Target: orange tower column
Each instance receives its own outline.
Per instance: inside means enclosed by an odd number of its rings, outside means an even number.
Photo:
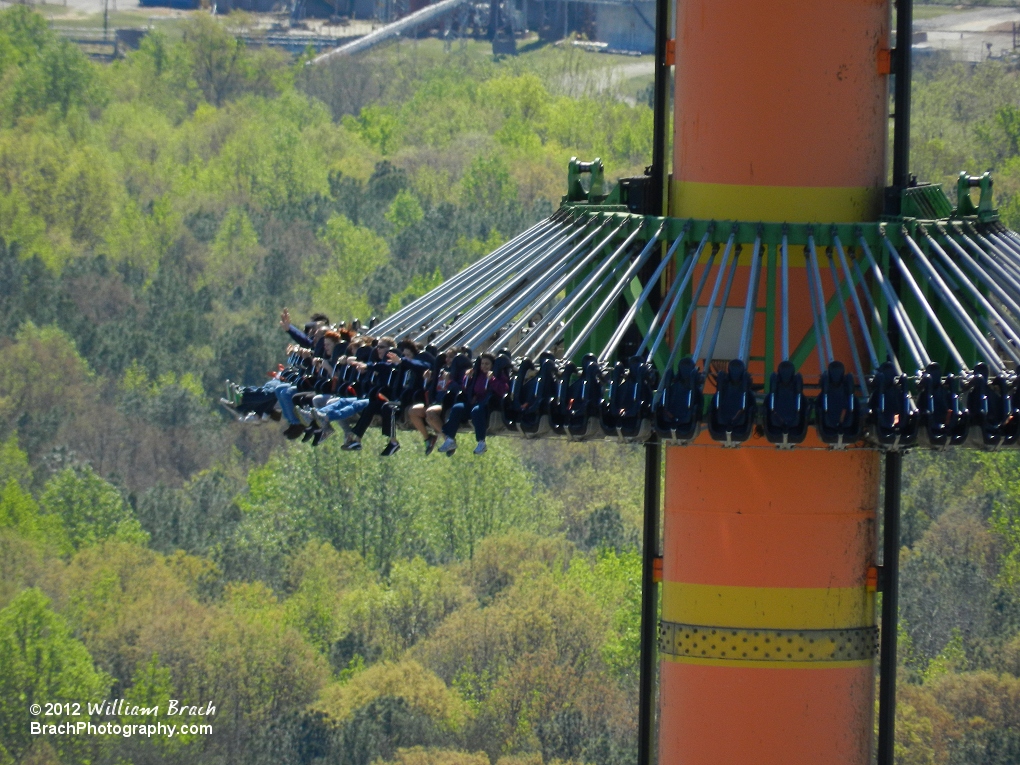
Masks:
[[[659,762],[668,765],[868,765],[872,743],[874,600],[866,578],[874,562],[879,472],[878,455],[873,451],[779,450],[746,445],[733,451],[712,446],[670,447],[666,454]],[[886,175],[888,0],[679,0],[677,12],[675,149],[669,211],[677,217],[826,223],[876,220],[880,211]],[[791,305],[809,304],[806,288],[791,291]],[[803,335],[809,324],[791,325],[791,337]]]

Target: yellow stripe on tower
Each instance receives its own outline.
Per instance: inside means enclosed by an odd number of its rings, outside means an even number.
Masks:
[[[662,585],[662,620],[672,622],[749,629],[843,629],[874,625],[874,595],[864,587],[798,588],[725,586],[664,581]]]
[[[704,219],[717,219],[771,222],[805,222],[828,223],[855,222],[877,217],[882,201],[882,191],[873,187],[769,186],[673,181],[671,189],[672,208],[684,217]]]

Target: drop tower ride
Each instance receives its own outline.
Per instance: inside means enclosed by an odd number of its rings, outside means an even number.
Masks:
[[[806,439],[796,452],[769,445],[757,448],[725,449],[670,447],[666,448],[659,760],[663,765],[745,763],[868,765],[871,757],[874,701],[875,587],[867,579],[874,566],[880,471],[878,452],[867,448],[830,449]],[[673,172],[669,188],[669,212],[676,218],[849,224],[878,220],[883,210],[888,126],[890,7],[884,0],[760,0],[680,0],[676,10],[676,75]],[[789,248],[789,332],[798,338],[811,331],[813,298],[804,247]],[[741,312],[760,308],[743,304],[750,265],[741,263],[735,270],[733,306]],[[800,374],[816,379],[826,370],[806,360]],[[764,379],[770,371],[754,361],[747,366],[754,377]],[[832,354],[847,360],[849,348],[837,341]]]
[[[908,174],[910,35],[892,47],[889,0],[677,0],[673,41],[666,37],[670,6],[661,0],[658,13],[655,156],[647,174],[608,187],[602,162],[571,160],[560,210],[382,322],[372,331],[415,339],[436,351],[465,345],[500,355],[511,372],[511,390],[490,422],[490,431],[529,438],[604,439],[643,445],[647,452],[644,591],[639,762],[669,765],[868,765],[876,748],[880,765],[891,765],[895,691],[899,478],[902,451],[911,448],[1014,448],[1020,440],[1020,236],[1002,226],[992,202],[992,179],[960,174],[954,204],[939,185],[919,183]],[[667,179],[666,90],[669,65],[675,69],[671,176]],[[885,481],[883,566],[878,566],[879,495]],[[911,29],[911,4],[900,0],[895,27]],[[879,736],[874,742],[876,665],[880,660]],[[665,487],[660,540],[659,469],[664,446]],[[891,159],[887,150],[891,103],[896,114]],[[876,594],[882,592],[882,633],[877,629]]]

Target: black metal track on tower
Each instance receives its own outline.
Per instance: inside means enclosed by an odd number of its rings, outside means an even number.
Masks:
[[[640,639],[639,710],[638,727],[638,765],[651,765],[655,760],[656,672],[656,654],[658,642],[658,590],[654,573],[655,560],[659,557],[659,543],[660,481],[662,452],[659,440],[653,437],[645,446],[644,513],[641,626]]]
[[[650,178],[651,189],[648,198],[648,208],[645,214],[656,215],[664,215],[664,191],[666,174],[666,146],[667,140],[669,67],[666,62],[667,43],[669,39],[669,0],[657,0],[656,5],[655,64],[653,92],[653,151]]]
[[[896,6],[896,46],[893,52],[893,71],[895,75],[894,90],[894,121],[892,185],[898,192],[891,199],[899,200],[899,191],[910,185],[909,158],[912,65],[911,56],[912,34],[912,0],[898,0]]]
[[[886,454],[883,571],[883,598],[880,655],[879,726],[877,760],[878,765],[894,765],[898,612],[900,509],[902,455],[899,451]],[[912,71],[912,35],[913,0],[896,0],[896,47],[892,55],[895,76],[892,192],[886,199],[895,202],[896,209],[886,211],[901,215],[900,203],[903,190],[911,185],[909,162]],[[898,349],[901,341],[899,325],[891,326],[889,334],[890,347]],[[895,272],[892,287],[899,294],[900,274]]]
[[[894,765],[898,612],[898,586],[902,452],[888,452],[885,458],[885,480],[882,583],[882,614],[880,652],[879,726],[877,760],[877,765]]]

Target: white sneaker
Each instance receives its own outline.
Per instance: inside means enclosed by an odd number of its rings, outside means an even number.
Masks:
[[[483,441],[479,441],[473,453],[476,455],[483,455],[487,450],[486,440],[481,440]]]
[[[456,440],[447,436],[443,444],[439,446],[438,451],[441,453],[445,453],[451,450],[456,448]]]

